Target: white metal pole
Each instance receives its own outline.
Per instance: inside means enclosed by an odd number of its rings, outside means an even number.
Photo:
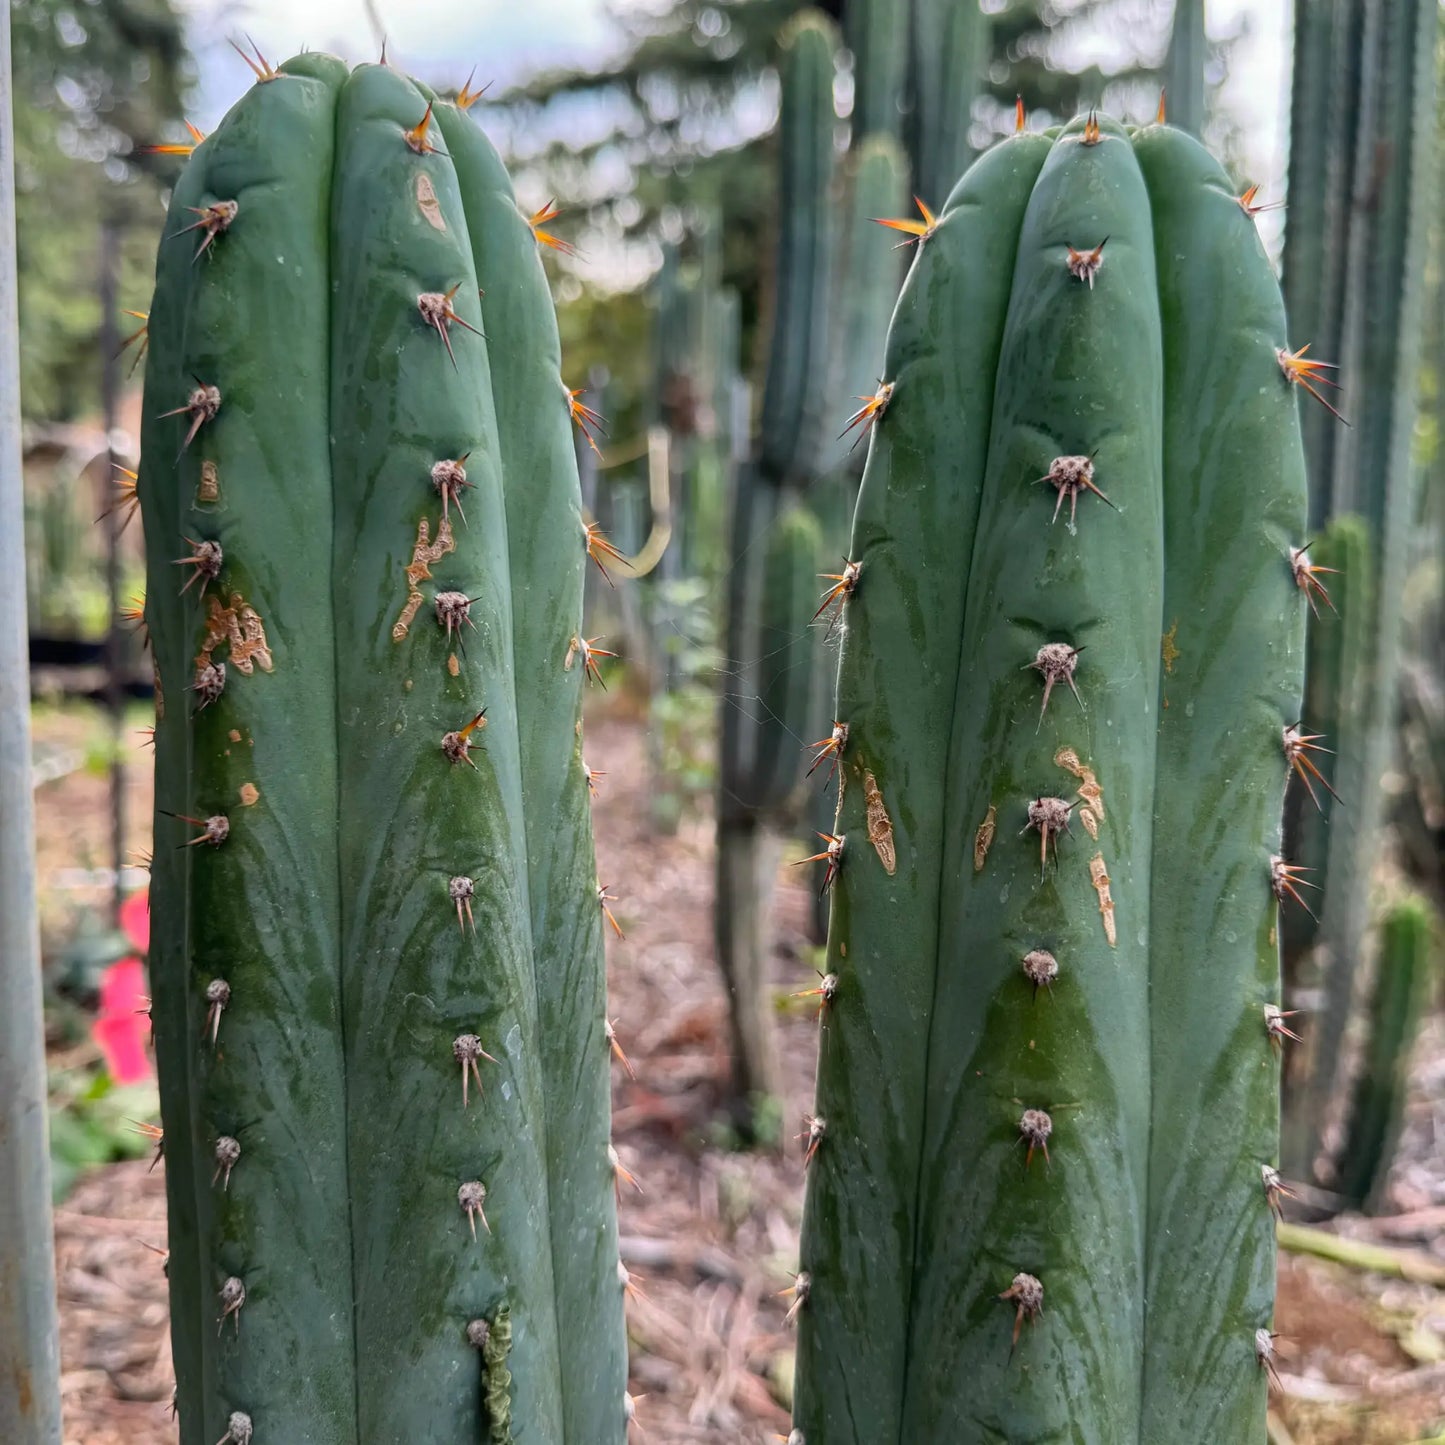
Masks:
[[[35,880],[20,430],[19,367],[9,4],[0,5],[0,1440],[7,1445],[61,1445],[59,1363]]]

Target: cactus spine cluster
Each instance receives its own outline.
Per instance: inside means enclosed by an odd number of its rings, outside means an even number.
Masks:
[[[580,743],[582,584],[589,551],[604,545],[584,530],[554,316],[534,234],[495,152],[462,112],[389,69],[307,54],[274,69],[258,56],[258,83],[195,150],[176,187],[153,300],[139,493],[147,529],[149,625],[157,666],[153,983],[170,1219],[169,1277],[183,1442],[230,1442],[617,1441],[625,1436],[625,1355],[611,1164],[601,919]]]
[[[1290,560],[1305,527],[1305,480],[1282,300],[1268,259],[1223,170],[1189,137],[1160,125],[1132,131],[1090,117],[1051,135],[1019,134],[979,159],[954,191],[913,266],[895,313],[852,542],[835,715],[848,727],[839,766],[840,806],[827,861],[834,891],[815,1098],[820,1133],[808,1167],[794,1424],[806,1441],[1058,1439],[1209,1442],[1263,1437],[1274,1277],[1278,1053],[1294,1022],[1280,1010],[1276,928],[1299,877],[1279,854],[1285,729],[1299,718],[1305,604]]]

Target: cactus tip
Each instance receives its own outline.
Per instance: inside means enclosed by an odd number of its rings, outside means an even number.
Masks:
[[[839,985],[838,974],[819,972],[820,985],[794,993],[791,997],[798,998],[818,997],[819,1001],[816,1017],[820,1019],[826,1009],[835,999]],[[821,858],[828,855],[821,854],[816,857]],[[826,837],[830,835],[819,835]]]
[[[1296,585],[1304,594],[1314,616],[1319,617],[1316,599],[1322,600],[1332,611],[1337,611],[1324,584],[1320,580],[1321,574],[1338,574],[1339,569],[1320,566],[1312,563],[1307,556],[1311,543],[1307,542],[1300,547],[1290,549],[1290,565]]]
[[[1272,890],[1282,906],[1287,897],[1292,898],[1312,918],[1319,921],[1297,890],[1297,885],[1318,889],[1317,885],[1304,878],[1303,874],[1312,870],[1290,864],[1277,855],[1270,858],[1270,879]]]
[[[1036,481],[1054,485],[1058,493],[1052,522],[1057,522],[1065,496],[1069,497],[1071,508],[1068,525],[1071,532],[1076,531],[1076,514],[1078,497],[1087,489],[1116,511],[1117,507],[1098,487],[1095,481],[1095,470],[1093,456],[1069,455],[1054,458],[1047,473]]]
[[[619,1041],[615,1029],[616,1019],[604,1017],[604,1024],[605,1036],[614,1057],[621,1063],[629,1077],[635,1081],[637,1077],[635,1070]]]
[[[811,620],[815,623],[827,609],[836,605],[835,623],[842,614],[843,604],[855,593],[861,571],[861,561],[854,561],[844,558],[843,572],[836,574],[818,574],[823,579],[835,584],[825,592]]]
[[[485,333],[459,316],[452,303],[462,283],[458,282],[445,292],[424,292],[417,295],[417,306],[425,324],[435,330],[442,339],[454,369],[458,369],[448,329],[451,323],[459,324],[466,330],[485,339]]]
[[[1099,144],[1103,137],[1096,109],[1090,108],[1080,139],[1080,143],[1087,147]]]
[[[625,939],[625,933],[608,906],[610,902],[619,901],[617,897],[610,893],[608,886],[599,882],[596,887],[596,896],[603,915],[614,931],[619,939]]]
[[[826,1134],[827,1128],[826,1120],[822,1115],[804,1115],[805,1132],[793,1137],[798,1141],[806,1140],[804,1159],[804,1169],[811,1165]]]
[[[635,1176],[623,1163],[614,1145],[609,1142],[607,1149],[607,1159],[613,1173],[619,1199],[621,1182],[625,1181],[633,1187],[639,1193],[644,1192],[640,1183]]]
[[[216,1161],[216,1170],[212,1180],[212,1187],[218,1182],[223,1182],[223,1190],[228,1190],[231,1173],[241,1155],[241,1147],[239,1141],[231,1136],[223,1135],[217,1138],[214,1149],[214,1157]]]
[[[216,1445],[251,1445],[253,1434],[253,1423],[251,1418],[246,1412],[234,1411],[229,1415],[227,1432]],[[171,1407],[175,1410],[175,1399]]]
[[[784,1324],[793,1324],[798,1316],[809,1301],[811,1293],[811,1276],[809,1272],[800,1270],[794,1277],[793,1284],[781,1291],[779,1295],[792,1296],[792,1300],[785,1314]]]
[[[194,681],[187,689],[196,693],[199,703],[197,711],[201,711],[221,697],[226,685],[226,665],[222,662],[201,662],[196,667]]]
[[[222,1014],[231,1001],[231,986],[226,980],[219,978],[212,980],[205,989],[205,998],[207,1002],[206,1030],[210,1035],[212,1047],[216,1047]]]
[[[432,485],[443,501],[444,511],[444,520],[449,520],[449,506],[456,503],[465,525],[467,520],[461,503],[461,494],[465,489],[474,488],[475,484],[469,481],[464,464],[470,456],[469,451],[456,459],[442,459],[435,462],[430,471]]]
[[[1166,98],[1167,88],[1161,85],[1154,123],[1161,126],[1167,124]]]
[[[460,875],[449,878],[448,891],[450,900],[455,904],[460,932],[465,933],[467,923],[471,924],[474,935],[476,930],[471,901],[474,894],[474,881],[469,877]],[[462,920],[465,911],[465,924]]]
[[[459,110],[467,111],[490,90],[491,81],[476,89],[472,89],[472,81],[475,75],[475,65],[468,76],[466,81],[459,89],[455,97],[455,104]]]
[[[1282,1199],[1286,1197],[1294,1199],[1298,1197],[1295,1191],[1284,1182],[1278,1170],[1267,1164],[1261,1166],[1262,1183],[1267,1206],[1277,1219],[1283,1222]]]
[[[1285,202],[1260,203],[1255,200],[1261,187],[1257,184],[1252,184],[1237,199],[1238,203],[1247,215],[1252,217],[1265,212],[1284,208]]]
[[[230,45],[244,61],[255,77],[258,84],[281,78],[283,73],[271,65],[249,34],[246,38],[254,55],[254,59],[234,40],[229,41]]]
[[[1266,1328],[1256,1329],[1254,1340],[1255,1355],[1260,1368],[1265,1372],[1270,1387],[1278,1392],[1282,1387],[1276,1363],[1277,1351],[1274,1341],[1279,1337]]]
[[[847,723],[835,720],[829,737],[807,745],[817,751],[807,772],[809,777],[826,758],[831,762],[825,778],[825,790],[836,774],[839,768],[842,754],[848,741],[849,727]]]
[[[473,732],[486,726],[486,708],[482,708],[462,729],[445,733],[442,738],[440,746],[444,754],[451,763],[465,762],[476,771],[477,766],[470,756],[471,749],[480,745],[472,739]]]
[[[584,437],[594,454],[601,458],[601,451],[596,442],[594,433],[605,435],[607,430],[606,421],[597,411],[583,403],[579,399],[585,392],[585,388],[566,390],[567,403],[570,417]]]
[[[1302,1037],[1288,1026],[1287,1020],[1298,1015],[1300,1010],[1285,1011],[1272,1004],[1263,1005],[1263,1014],[1266,1031],[1272,1045],[1277,1049],[1281,1048],[1283,1039],[1288,1038],[1297,1042],[1303,1042]]]
[[[1084,705],[1075,683],[1074,676],[1080,654],[1085,649],[1062,642],[1046,643],[1039,648],[1033,661],[1025,667],[1038,670],[1043,675],[1044,689],[1038,727],[1041,727],[1053,686],[1060,681],[1066,681],[1082,709]]]
[[[423,115],[415,126],[403,129],[403,137],[408,147],[415,153],[419,155],[440,153],[429,137],[434,104],[429,101]]]
[[[549,199],[547,203],[528,218],[528,224],[531,229],[536,242],[568,256],[577,256],[576,247],[552,233],[542,229],[544,225],[557,218],[561,213],[553,199]]]
[[[160,419],[184,414],[190,418],[190,424],[177,456],[177,462],[191,444],[202,425],[214,419],[218,413],[222,400],[221,393],[218,387],[204,383],[195,377],[196,385],[183,405],[159,414]]]
[[[600,648],[596,644],[602,640],[600,637],[588,639],[579,635],[574,639],[584,661],[584,672],[590,685],[594,680],[606,690],[596,658],[601,657],[614,658],[618,656],[617,652]]]
[[[1017,94],[1015,102],[1015,134],[1021,134],[1026,129],[1026,110],[1022,94]]]
[[[224,1282],[219,1292],[219,1299],[222,1307],[222,1311],[218,1321],[218,1337],[223,1329],[226,1317],[232,1318],[236,1333],[239,1334],[239,1318],[246,1299],[246,1289],[242,1280],[235,1276],[230,1276]]]
[[[234,199],[220,201],[204,207],[187,207],[200,219],[172,234],[170,240],[196,230],[203,230],[205,234],[192,258],[193,264],[210,248],[216,237],[229,229],[239,212],[239,203]]]
[[[615,586],[603,561],[603,557],[625,564],[627,560],[622,552],[613,545],[601,531],[600,524],[595,522],[583,523],[583,529],[587,554],[598,568],[609,586]]]

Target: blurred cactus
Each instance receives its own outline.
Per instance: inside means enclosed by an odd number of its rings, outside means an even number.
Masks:
[[[1206,100],[1205,69],[1208,56],[1208,44],[1205,29],[1205,0],[1175,0],[1165,74],[1166,107],[1169,123],[1196,136],[1203,134]]]
[[[1179,131],[1074,122],[1058,136],[1017,135],[981,158],[956,187],[909,274],[889,332],[886,378],[854,524],[838,686],[840,812],[819,871],[833,896],[801,1257],[796,1427],[810,1441],[1058,1439],[1240,1441],[1263,1438],[1274,1263],[1277,1051],[1294,1031],[1278,1007],[1277,921],[1299,877],[1279,855],[1285,731],[1299,713],[1306,604],[1290,561],[1304,539],[1305,484],[1282,301],[1269,259],[1219,165]]]
[[[1303,421],[1312,483],[1311,526],[1351,512],[1367,527],[1370,583],[1349,655],[1356,675],[1338,677],[1340,688],[1359,700],[1359,716],[1340,738],[1323,743],[1337,750],[1335,784],[1347,806],[1330,809],[1327,872],[1319,899],[1320,928],[1295,938],[1286,953],[1289,997],[1304,998],[1313,972],[1323,977],[1322,1015],[1306,1069],[1289,1078],[1286,1166],[1297,1173],[1313,1169],[1321,1159],[1325,1112],[1336,1093],[1341,1041],[1371,923],[1371,883],[1382,854],[1383,780],[1395,757],[1402,596],[1419,479],[1415,448],[1429,231],[1435,217],[1435,103],[1440,14],[1437,0],[1411,0],[1394,7],[1342,0],[1297,6],[1295,87],[1285,277],[1293,333],[1339,364],[1339,407],[1353,427],[1341,430],[1316,411]],[[1305,841],[1304,832],[1319,829],[1295,799],[1288,847],[1317,852],[1322,840]],[[1310,733],[1326,731],[1307,710],[1303,723]],[[1332,655],[1331,644],[1311,644],[1311,657]],[[1334,625],[1323,608],[1312,631]],[[1324,683],[1310,697],[1324,702]]]
[[[1383,1190],[1404,1114],[1408,1078],[1414,1043],[1434,990],[1437,939],[1434,916],[1423,899],[1410,896],[1392,905],[1381,924],[1373,985],[1365,1019],[1365,1051],[1354,1082],[1337,1176],[1337,1189],[1356,1207],[1376,1207],[1382,1203]]]
[[[783,835],[796,828],[809,808],[802,786],[809,761],[802,745],[828,729],[826,702],[834,656],[807,624],[817,605],[818,578],[844,550],[856,481],[856,435],[834,437],[843,386],[872,390],[898,268],[873,219],[896,213],[903,197],[903,166],[894,138],[856,133],[844,165],[835,168],[833,87],[838,59],[837,33],[818,12],[804,12],[792,22],[781,47],[782,109],[779,130],[779,226],[769,362],[752,458],[738,468],[732,508],[726,652],[729,670],[721,716],[715,927],[719,959],[731,992],[736,1097],[741,1104],[782,1089],[774,1054],[768,977],[770,903]],[[871,95],[894,84],[869,77],[875,62],[894,75],[900,60],[888,26],[866,12],[890,13],[884,4],[853,7],[856,95]],[[875,114],[889,111],[882,101],[870,104]]]
[[[145,614],[158,663],[152,979],[167,1171],[173,1347],[184,1445],[283,1440],[321,1445],[427,1439],[624,1440],[626,1367],[610,1153],[602,924],[580,741],[582,574],[607,544],[584,529],[554,314],[535,234],[494,151],[465,115],[389,68],[306,54],[275,70],[257,54],[258,82],[193,153],[175,189],[151,313],[140,485],[150,568]]]
[[[978,0],[913,0],[909,8],[910,94],[906,133],[914,187],[931,204],[939,207],[965,168],[970,156],[969,134],[973,104],[984,81],[990,58],[991,20]],[[895,17],[898,8],[886,3],[876,7]],[[895,18],[890,22],[900,30],[903,24]]]

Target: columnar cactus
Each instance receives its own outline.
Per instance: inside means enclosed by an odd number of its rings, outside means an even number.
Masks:
[[[170,1210],[170,1280],[182,1440],[251,1442],[618,1441],[625,1435],[625,1355],[611,1171],[601,918],[580,742],[582,584],[589,553],[606,545],[583,527],[555,321],[534,233],[493,150],[463,114],[472,93],[443,104],[392,69],[305,54],[276,70],[257,56],[258,83],[195,150],[177,186],[156,271],[139,488],[148,541],[148,621],[157,663],[153,988]]]
[[[1131,131],[1089,118],[1052,135],[1019,134],[984,156],[957,186],[918,255],[896,310],[849,558],[838,689],[840,809],[827,856],[833,900],[804,1228],[795,1423],[803,1440],[1245,1440],[1263,1437],[1273,1275],[1278,1053],[1294,1024],[1279,1008],[1276,928],[1301,879],[1278,853],[1287,728],[1299,718],[1305,604],[1290,559],[1303,537],[1306,492],[1283,308],[1270,263],[1224,173],[1193,139],[1160,125]]]

